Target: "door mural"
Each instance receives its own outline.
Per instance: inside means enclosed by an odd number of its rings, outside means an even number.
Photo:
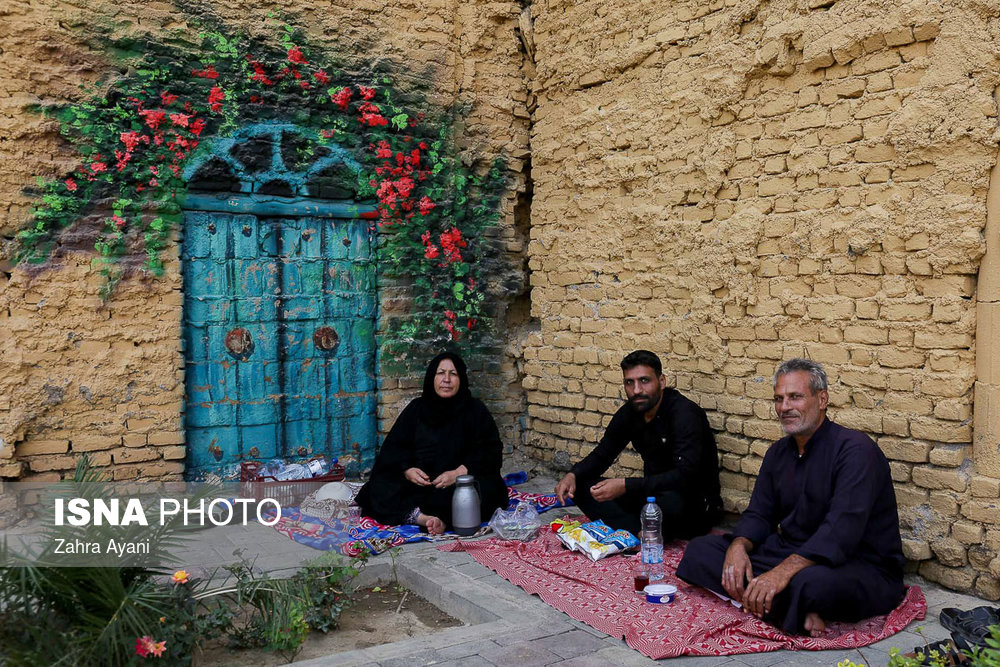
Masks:
[[[370,466],[376,443],[375,347],[376,281],[369,217],[374,208],[352,201],[358,166],[345,152],[330,144],[305,156],[295,150],[300,130],[290,125],[255,125],[221,140],[185,171],[191,190],[185,202],[185,231],[182,249],[186,383],[185,422],[190,477],[242,460],[322,454],[353,457],[363,467]]]

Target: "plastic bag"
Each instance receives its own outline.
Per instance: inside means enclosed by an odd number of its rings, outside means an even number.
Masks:
[[[537,537],[541,526],[541,520],[538,513],[532,505],[524,502],[519,502],[514,509],[509,511],[498,508],[494,513],[487,525],[504,540],[512,540],[529,541]]]

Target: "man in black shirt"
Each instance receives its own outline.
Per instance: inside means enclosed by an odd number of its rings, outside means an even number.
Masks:
[[[615,529],[624,529],[638,535],[640,528],[639,514],[648,497],[654,497],[664,514],[663,531],[665,539],[703,534],[709,530],[720,508],[717,449],[704,411],[692,401],[666,385],[660,360],[654,353],[638,349],[622,359],[623,382],[628,402],[617,411],[598,445],[557,484],[555,492],[561,503],[570,497],[592,521],[600,519]],[[630,442],[644,462],[643,477],[605,479],[601,477]]]

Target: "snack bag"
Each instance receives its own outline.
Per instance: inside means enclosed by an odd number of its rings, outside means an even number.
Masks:
[[[617,546],[620,551],[624,551],[630,548],[634,548],[639,546],[639,540],[629,532],[625,530],[614,530],[600,520],[581,525],[581,527],[603,544],[612,545]]]
[[[578,522],[565,520],[555,520],[550,525],[560,540],[567,548],[581,552],[594,561],[621,551],[638,544],[636,538],[626,531],[614,531],[601,520],[584,524]]]

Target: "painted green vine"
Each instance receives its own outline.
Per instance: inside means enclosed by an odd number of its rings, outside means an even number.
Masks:
[[[383,349],[396,355],[416,343],[471,348],[488,323],[479,269],[486,247],[482,232],[495,222],[504,184],[500,164],[463,166],[447,131],[447,117],[415,112],[397,101],[388,77],[370,74],[364,79],[325,64],[322,52],[311,50],[299,32],[285,25],[269,40],[215,30],[199,34],[200,48],[186,50],[173,45],[147,43],[128,61],[129,74],[106,84],[106,92],[85,91],[87,100],[57,110],[61,132],[81,156],[79,167],[61,179],[39,182],[38,200],[28,225],[18,233],[18,262],[45,262],[59,242],[60,235],[87,213],[108,209],[95,243],[96,263],[106,278],[102,295],[109,297],[128,266],[139,257],[145,270],[157,276],[164,272],[163,255],[173,229],[180,225],[187,185],[181,172],[212,136],[227,136],[246,123],[275,119],[317,129],[315,145],[299,146],[299,153],[309,155],[324,143],[334,143],[352,152],[364,169],[355,189],[360,199],[376,201],[380,263],[410,284],[413,307],[408,315],[392,321],[383,338]]]

